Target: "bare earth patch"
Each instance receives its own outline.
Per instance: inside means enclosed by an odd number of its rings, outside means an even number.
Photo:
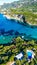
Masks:
[[[11,65],[12,63],[13,62],[8,62],[7,65]]]

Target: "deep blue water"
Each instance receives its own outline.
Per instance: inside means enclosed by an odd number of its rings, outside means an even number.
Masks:
[[[18,32],[19,32],[20,35],[24,35],[24,38],[27,39],[33,39],[37,40],[37,27],[34,26],[32,27],[29,25],[25,23],[24,22],[24,26],[22,23],[18,23],[18,21],[16,20],[10,20],[6,18],[3,14],[0,14],[0,31],[2,31],[3,33],[4,31],[7,32],[9,31],[12,30],[14,31],[13,34],[15,35],[16,30]],[[1,36],[1,32],[0,32],[0,36]],[[13,35],[9,35],[12,37]],[[4,33],[4,34],[5,34],[6,33]],[[4,35],[3,34],[3,36],[4,36]],[[1,37],[0,38],[1,40]],[[3,42],[2,41],[2,43],[3,43]]]

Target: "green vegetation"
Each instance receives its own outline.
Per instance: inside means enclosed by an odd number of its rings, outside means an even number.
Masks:
[[[7,62],[11,62],[9,61],[13,62],[14,60],[14,58],[18,53],[23,51],[24,53],[24,58],[20,61],[21,60],[16,60],[16,65],[37,65],[37,41],[33,40],[29,41],[26,41],[20,38],[20,37],[16,37],[18,38],[15,38],[13,43],[9,45],[0,45],[0,65],[7,65]],[[22,7],[13,9],[12,7],[10,8],[8,8],[3,12],[7,12],[4,14],[8,15],[9,14],[12,18],[14,14],[19,14],[24,15],[27,22],[31,24],[36,24],[37,26],[37,1],[35,4],[33,3],[29,5],[29,3],[27,4],[23,4],[23,6]],[[32,59],[31,63],[28,63],[26,59],[27,58],[26,51],[27,49],[34,50],[35,55],[36,55],[34,59]],[[22,1],[24,0],[20,0]],[[8,11],[6,10],[8,9]],[[30,1],[31,0],[29,0],[29,1]],[[14,4],[15,4],[15,3],[14,2]],[[18,3],[17,2],[17,4],[18,4]],[[20,7],[20,4],[19,5]],[[5,6],[5,5],[4,4],[4,6]],[[25,5],[26,5],[26,6],[25,7]],[[0,41],[0,43],[1,43],[1,42]]]
[[[6,10],[3,11],[3,12],[6,12],[6,14],[9,14],[11,17],[13,14],[23,14],[25,16],[26,20],[28,23],[35,24],[37,25],[37,1],[34,1],[34,0],[20,0],[16,2],[13,2],[14,3],[8,4],[8,7],[7,7],[7,4],[4,4],[4,5],[3,4],[1,8],[3,8],[3,9],[6,8]],[[2,9],[0,9],[0,11],[2,11]],[[12,6],[10,7],[11,4]],[[27,2],[25,3],[25,1]],[[14,4],[14,6],[12,4]],[[21,7],[19,7],[20,5]],[[28,2],[27,1],[28,1]],[[33,1],[33,2],[32,1]],[[24,3],[23,2],[24,2]],[[22,6],[21,5],[22,5]],[[15,7],[16,6],[16,7]]]
[[[23,64],[28,65],[29,65],[29,64],[26,59],[27,58],[26,51],[27,49],[31,49],[29,50],[34,49],[34,51],[36,55],[34,59],[32,59],[31,64],[32,65],[33,65],[37,64],[37,42],[33,40],[31,41],[25,41],[19,37],[18,37],[16,38],[15,38],[13,43],[9,45],[0,45],[0,65],[6,65],[8,61],[9,63],[10,61],[13,62],[14,60],[14,58],[18,53],[23,51],[24,52],[24,56],[23,60],[19,61],[21,60],[16,60],[16,65],[25,65]]]
[[[27,22],[33,24],[37,24],[37,7],[35,6],[30,6],[32,7],[28,6],[29,7],[25,6],[27,7],[16,8],[18,9],[12,9],[11,7],[10,12],[11,17],[13,14],[21,14],[25,16]]]

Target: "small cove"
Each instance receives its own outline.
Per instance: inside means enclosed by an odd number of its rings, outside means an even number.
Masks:
[[[16,23],[16,20],[12,19],[13,20],[8,19],[2,14],[0,14],[0,44],[12,43],[11,42],[11,40],[17,36],[24,36],[24,39],[30,40],[33,39],[37,40],[37,26],[31,26],[25,23],[21,24],[23,23],[18,23],[18,20]],[[18,33],[17,34],[17,32],[18,32]],[[15,33],[16,33],[16,34],[15,35]]]

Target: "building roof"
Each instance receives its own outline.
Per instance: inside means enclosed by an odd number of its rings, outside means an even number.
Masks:
[[[23,53],[20,53],[14,57],[18,59],[18,60],[22,58],[23,58]]]

